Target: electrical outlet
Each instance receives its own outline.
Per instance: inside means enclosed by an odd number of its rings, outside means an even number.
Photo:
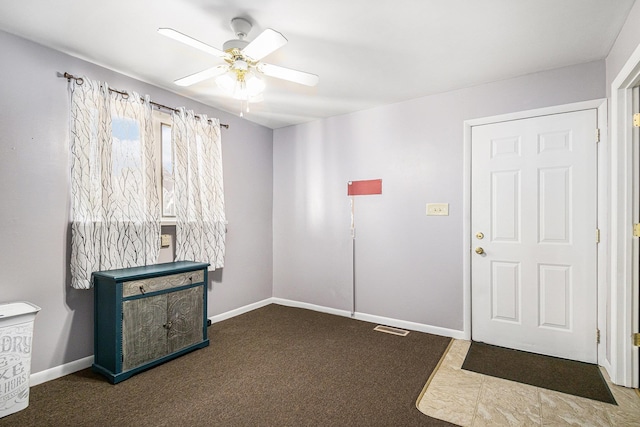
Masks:
[[[433,216],[449,216],[449,207],[448,203],[428,203],[426,206],[426,215]]]

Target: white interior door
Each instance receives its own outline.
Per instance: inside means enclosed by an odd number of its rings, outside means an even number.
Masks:
[[[593,109],[476,126],[472,127],[471,239],[472,339],[500,346],[592,363],[597,362],[596,213],[596,144],[597,110]]]

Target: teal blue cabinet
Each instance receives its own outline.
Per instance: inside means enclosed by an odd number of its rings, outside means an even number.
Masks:
[[[208,346],[207,329],[207,302],[208,264],[185,261],[98,272],[93,272],[94,296],[94,357],[93,370],[104,375],[114,384],[124,380],[139,372],[196,349]]]

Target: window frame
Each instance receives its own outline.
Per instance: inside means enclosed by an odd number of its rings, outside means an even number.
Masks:
[[[153,108],[152,121],[154,136],[157,143],[155,145],[157,162],[156,172],[157,190],[160,200],[160,204],[161,210],[160,214],[161,222],[161,226],[176,226],[176,217],[166,216],[164,214],[164,193],[163,189],[164,185],[163,179],[162,130],[162,126],[168,126],[172,128],[173,124],[171,115],[163,111]],[[172,165],[173,165],[175,158],[172,158]],[[172,151],[172,156],[174,156],[173,149]]]

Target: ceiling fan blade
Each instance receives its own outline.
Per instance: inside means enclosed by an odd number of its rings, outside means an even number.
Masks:
[[[229,66],[225,64],[210,68],[202,71],[179,79],[174,81],[175,84],[181,86],[189,86],[202,81],[208,79],[218,76],[229,70]]]
[[[260,63],[257,69],[268,76],[290,81],[309,86],[314,86],[318,83],[319,79],[317,75],[287,68],[265,63]]]
[[[287,40],[282,34],[272,29],[266,29],[242,50],[243,54],[254,60],[258,61],[286,44]]]
[[[230,54],[227,53],[221,50],[208,45],[202,42],[175,30],[170,28],[159,28],[158,33],[175,40],[195,48],[209,54],[222,58],[230,58]]]

